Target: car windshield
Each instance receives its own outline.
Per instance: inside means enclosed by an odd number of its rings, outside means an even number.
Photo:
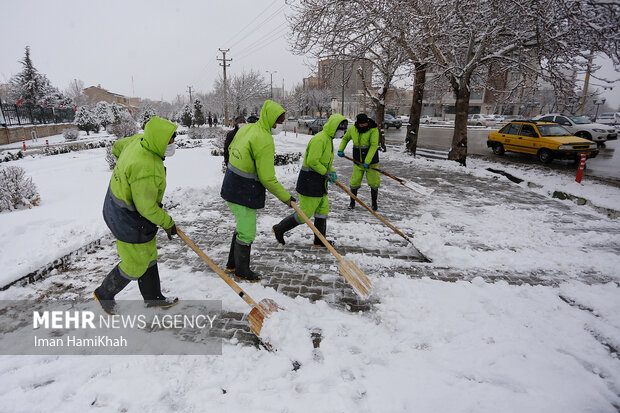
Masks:
[[[571,133],[563,127],[559,125],[555,124],[553,125],[549,124],[541,125],[537,125],[538,130],[541,136],[571,136]]]
[[[599,118],[613,118],[614,116],[614,114],[612,113],[604,113],[600,115],[599,114]]]
[[[584,117],[582,117],[568,116],[568,118],[574,122],[576,124],[590,124],[591,122],[591,121]]]

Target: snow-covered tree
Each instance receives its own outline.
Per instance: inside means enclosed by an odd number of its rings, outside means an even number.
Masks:
[[[203,111],[203,106],[200,100],[199,99],[195,99],[193,107],[194,108],[193,115],[193,124],[200,126],[204,125],[205,123],[205,117]]]
[[[112,120],[111,124],[112,123],[118,122],[121,116],[122,110],[122,109],[116,102],[112,102],[109,107],[110,112]]]
[[[86,131],[89,136],[90,131],[97,132],[99,128],[99,123],[96,116],[92,110],[87,106],[81,106],[77,108],[77,109],[73,123],[81,130]]]
[[[193,123],[193,119],[192,110],[191,106],[189,104],[185,104],[183,107],[180,117],[181,122],[184,126],[189,127],[191,127]]]
[[[156,116],[156,114],[155,110],[151,105],[150,103],[146,102],[141,108],[139,117],[139,121],[142,129],[144,129],[145,125],[149,121],[151,117]]]
[[[307,91],[307,95],[310,107],[314,110],[319,113],[319,117],[325,115],[329,113],[331,109],[331,94],[328,89],[324,88],[318,89],[312,89]]]
[[[139,130],[135,120],[133,118],[128,111],[124,110],[120,112],[118,120],[110,125],[110,132],[119,138],[123,138],[137,134]]]
[[[114,117],[111,110],[111,105],[105,101],[101,101],[96,104],[95,113],[97,120],[101,126],[105,129],[108,125],[114,122]]]
[[[62,93],[52,86],[46,76],[40,73],[34,66],[30,57],[30,48],[26,45],[24,58],[20,62],[23,66],[21,72],[13,76],[9,81],[9,101],[13,103],[18,103],[21,99],[21,104],[32,105],[39,105],[45,103],[47,99],[54,100],[50,104],[63,100]]]

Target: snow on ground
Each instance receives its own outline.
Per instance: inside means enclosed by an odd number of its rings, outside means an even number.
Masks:
[[[566,271],[567,277],[553,286],[487,282],[478,277],[470,281],[448,282],[399,274],[374,280],[377,303],[371,313],[347,313],[322,301],[312,303],[301,296],[294,299],[258,284],[243,284],[251,297],[272,298],[285,309],[265,322],[264,334],[279,350],[273,353],[225,340],[222,356],[0,356],[0,403],[3,412],[86,411],[89,407],[112,411],[236,411],[489,412],[615,412],[620,407],[620,318],[620,291],[616,252],[582,250],[587,243],[619,245],[620,224],[587,208],[567,203],[575,218],[525,208],[522,203],[496,205],[483,193],[463,194],[447,192],[449,177],[465,173],[484,183],[496,176],[485,170],[492,163],[474,160],[466,171],[448,161],[412,160],[404,154],[386,153],[384,160],[440,177],[433,196],[417,199],[416,209],[395,224],[407,233],[416,233],[415,243],[434,260],[430,268],[461,270],[491,267],[503,272],[539,270]],[[29,158],[11,163],[24,167],[39,187],[43,204],[32,209],[0,214],[2,284],[107,233],[100,210],[110,174],[101,149],[48,157]],[[217,197],[222,177],[220,157],[211,157],[209,147],[179,150],[166,162],[168,177],[167,203],[180,204],[173,217],[188,224],[201,213],[199,205],[208,196]],[[185,299],[222,299],[224,310],[247,312],[247,306],[219,279],[186,267],[168,269],[164,261],[165,281],[176,280],[171,288]],[[37,283],[0,292],[0,299],[23,299],[55,287],[53,276]],[[310,136],[289,134],[276,136],[277,152],[303,152]],[[590,216],[594,231],[577,235],[555,231],[554,223],[567,222],[569,227]],[[565,182],[551,174],[538,174],[533,169],[526,178],[550,188]],[[606,275],[617,282],[597,283],[578,281],[571,276],[589,271]],[[278,176],[287,188],[293,188],[296,176],[288,167],[277,167]],[[610,187],[588,193],[593,202],[618,196],[617,189]],[[259,227],[267,227],[281,211],[260,211]],[[321,330],[321,347],[313,348],[309,332]],[[118,298],[135,298],[137,287],[131,284]],[[516,201],[533,189],[513,185]],[[99,279],[86,278],[79,287],[93,288]],[[362,230],[373,243],[372,227],[361,225]],[[352,231],[334,222],[334,232]],[[471,247],[483,243],[499,251]],[[214,225],[223,225],[221,217],[213,217]],[[596,227],[612,228],[600,235]],[[292,361],[302,364],[293,371]],[[481,205],[470,204],[477,196]]]

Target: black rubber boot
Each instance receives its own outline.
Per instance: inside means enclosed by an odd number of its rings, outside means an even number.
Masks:
[[[250,261],[251,245],[246,245],[240,244],[238,240],[235,243],[235,249],[234,253],[235,263],[235,277],[242,280],[253,282],[257,282],[262,279],[261,275],[257,273],[252,271],[249,267]]]
[[[326,237],[326,229],[327,219],[325,218],[319,218],[315,217],[314,222],[315,227],[316,227],[323,236]],[[315,233],[314,238],[313,246],[318,247],[327,247]],[[334,243],[333,240],[327,240],[333,247]]]
[[[377,199],[378,197],[378,188],[371,188],[372,207],[372,210],[375,211],[378,209]]]
[[[285,218],[279,223],[273,226],[272,229],[278,242],[283,245],[285,245],[284,234],[288,231],[294,228],[299,225],[300,225],[297,221],[297,213],[293,213]]]
[[[115,315],[117,312],[116,303],[114,299],[115,295],[124,289],[130,281],[130,280],[121,275],[119,266],[117,264],[103,281],[101,285],[95,290],[93,294],[102,307],[105,312],[110,315]]]
[[[236,238],[237,232],[235,231],[232,238],[229,254],[228,259],[226,266],[226,271],[231,272],[235,271],[235,263],[234,246],[236,242]]]
[[[139,288],[147,307],[166,308],[176,305],[178,302],[178,298],[168,298],[164,296],[161,291],[160,280],[157,263],[148,269],[138,280]]]
[[[350,204],[348,208],[348,209],[353,210],[355,207],[355,202],[354,198],[350,198]],[[358,188],[355,189],[351,188],[350,191],[356,196],[357,196],[358,190]]]

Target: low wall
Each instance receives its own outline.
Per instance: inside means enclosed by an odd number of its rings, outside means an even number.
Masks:
[[[77,127],[70,123],[65,123],[61,124],[52,124],[38,125],[18,126],[6,127],[0,128],[0,144],[7,144],[16,142],[20,142],[22,138],[26,140],[31,140],[33,136],[32,132],[36,130],[36,137],[41,138],[54,135],[61,134],[64,129],[77,129]]]

